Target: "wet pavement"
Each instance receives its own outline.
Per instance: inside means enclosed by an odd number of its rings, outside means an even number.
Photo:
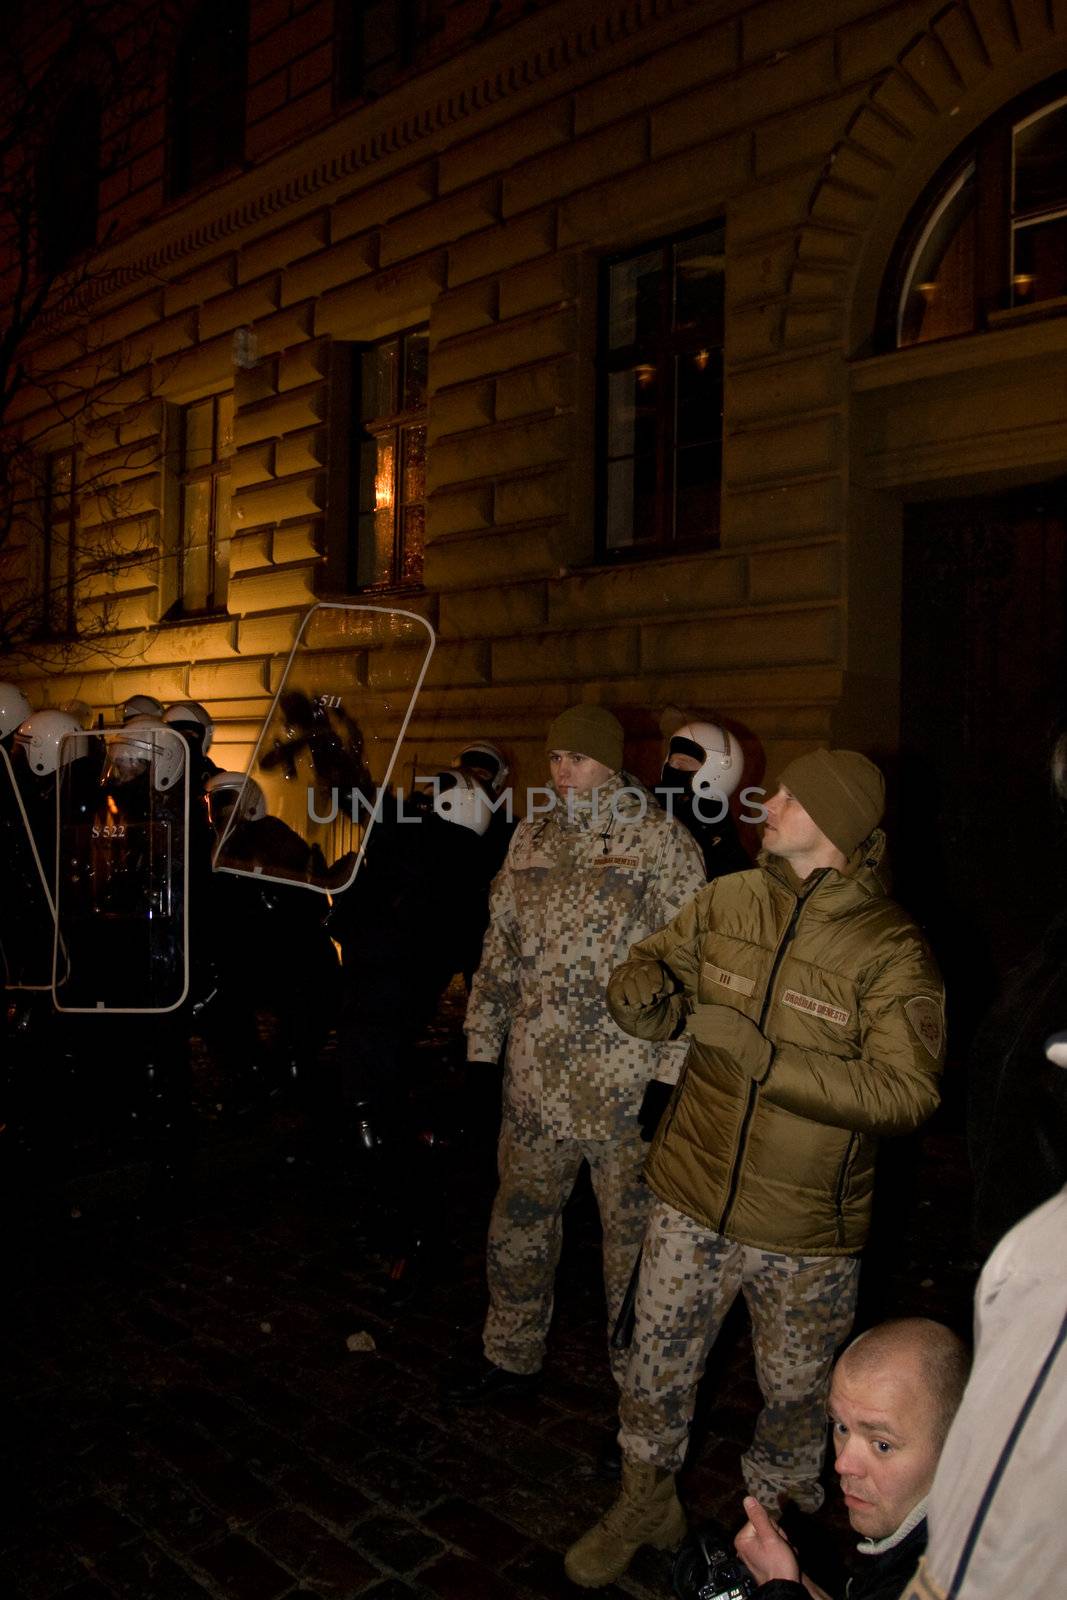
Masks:
[[[613,1431],[615,1397],[606,1361],[595,1208],[583,1183],[569,1206],[551,1344],[541,1393],[456,1412],[442,1404],[441,1381],[477,1355],[484,1307],[484,1236],[493,1186],[491,1142],[483,1132],[418,1150],[442,1241],[435,1272],[399,1294],[384,1270],[374,1177],[310,1149],[302,1116],[280,1100],[241,1120],[216,1116],[201,1084],[192,1172],[170,1195],[149,1194],[144,1161],[111,1162],[89,1142],[71,1168],[35,1183],[30,1173],[9,1198],[5,1249],[6,1307],[0,1326],[1,1430],[11,1478],[0,1503],[0,1594],[7,1600],[266,1600],[428,1597],[481,1600],[578,1595],[562,1575],[562,1551],[615,1497],[596,1471],[597,1455]],[[929,1313],[966,1327],[976,1265],[966,1247],[967,1181],[959,1136],[936,1123],[913,1158],[900,1158],[862,1290],[862,1316]],[[680,1487],[692,1519],[740,1523],[740,1457],[759,1404],[742,1307],[735,1308],[713,1355],[701,1396],[699,1437]],[[438,1123],[447,1126],[457,1014],[447,1008],[419,1060]],[[645,1551],[609,1595],[668,1596],[670,1556]],[[846,1543],[839,1511],[823,1513],[831,1540]]]

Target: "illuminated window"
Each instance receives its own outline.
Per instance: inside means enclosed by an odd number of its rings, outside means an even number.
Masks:
[[[247,0],[205,0],[190,17],[179,40],[171,76],[169,105],[167,189],[170,197],[176,197],[242,159],[244,143],[247,39]]]
[[[427,329],[420,326],[363,349],[359,356],[358,512],[355,581],[359,588],[422,583],[425,527],[428,341]]]
[[[1067,95],[1018,122],[1012,130],[1012,250],[1011,273],[1012,299],[1015,304],[1047,301],[1067,295]]]
[[[75,601],[75,583],[77,568],[76,508],[77,474],[75,452],[68,449],[51,453],[45,459],[42,503],[43,519],[43,537],[41,571],[41,616],[42,632],[51,636],[74,635],[76,622]]]
[[[714,543],[719,534],[722,461],[724,227],[719,225],[605,263],[601,352],[601,441],[599,460],[602,553],[609,555]]]
[[[230,537],[230,471],[234,447],[232,393],[225,393],[185,406],[180,410],[179,521],[180,534],[177,555],[177,598],[173,613],[182,615],[225,610],[229,565]]]
[[[896,348],[979,331],[999,312],[1029,306],[1059,309],[1067,298],[1067,94],[1050,95],[1048,85],[1004,109],[955,154],[913,213],[894,258],[883,297],[884,343]]]

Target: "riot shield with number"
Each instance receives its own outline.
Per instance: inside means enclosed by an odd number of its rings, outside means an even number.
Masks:
[[[98,752],[100,775],[91,803],[77,791],[65,768],[60,773],[55,897],[57,946],[65,951],[65,962],[56,961],[52,985],[54,1003],[61,1012],[164,1014],[180,1007],[189,989],[188,908],[189,760],[182,734],[147,716],[118,729],[91,730],[82,737],[103,743]]]
[[[335,601],[314,606],[305,616],[258,739],[240,795],[225,819],[213,859],[214,869],[336,895],[352,885],[374,824],[415,753],[404,749],[411,717],[436,642],[433,627],[418,614],[388,607]]]
[[[55,921],[50,875],[41,857],[24,800],[7,749],[0,744],[0,958],[5,988],[44,990],[51,988]]]

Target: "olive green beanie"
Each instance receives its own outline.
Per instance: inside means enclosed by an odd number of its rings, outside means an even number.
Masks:
[[[593,704],[580,704],[563,711],[550,725],[546,739],[546,749],[576,752],[599,761],[614,773],[621,769],[623,761],[624,731],[618,719],[604,707]]]
[[[883,776],[878,767],[865,756],[855,751],[820,749],[794,759],[780,774],[779,783],[797,799],[821,831],[848,858],[878,824],[884,812],[885,789]]]

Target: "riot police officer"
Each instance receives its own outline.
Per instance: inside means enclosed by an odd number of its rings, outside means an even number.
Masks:
[[[329,923],[343,953],[344,1005],[338,1029],[338,1056],[347,1109],[348,1162],[363,1167],[368,1194],[386,1202],[379,1240],[394,1284],[414,1282],[412,1268],[432,1257],[442,1207],[428,1195],[437,1147],[442,1143],[442,1107],[417,1104],[416,1045],[452,976],[476,967],[485,925],[490,876],[483,846],[490,815],[484,788],[465,771],[450,768],[413,796],[389,798],[370,836],[365,859],[353,886],[340,896]]]
[[[249,1109],[282,1088],[289,1088],[308,1117],[321,1128],[333,1123],[334,1103],[320,1051],[336,1017],[340,979],[336,950],[324,926],[329,898],[300,884],[320,878],[325,866],[317,846],[309,845],[281,819],[268,815],[264,794],[256,780],[235,771],[216,770],[205,782],[208,816],[216,843],[225,838],[225,864],[239,871],[213,871],[209,884],[210,924],[219,992],[203,1014],[201,1029],[236,1110]],[[273,1050],[260,1037],[260,1021],[273,1020]]]
[[[744,760],[740,744],[733,732],[720,725],[695,720],[684,723],[669,738],[664,764],[654,792],[662,804],[687,827],[702,851],[708,881],[753,866],[740,840],[728,802],[741,783]]]

